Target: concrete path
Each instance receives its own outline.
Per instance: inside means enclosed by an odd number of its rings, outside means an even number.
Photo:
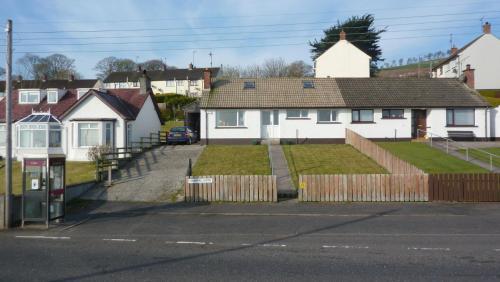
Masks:
[[[177,193],[182,186],[187,169],[189,157],[191,158],[194,164],[204,147],[197,145],[192,145],[188,146],[163,146],[145,153],[140,157],[132,161],[113,175],[113,185],[110,187],[105,187],[103,183],[86,193],[82,198],[90,200],[121,201],[132,202],[162,202],[171,200],[175,200]]]
[[[295,194],[296,190],[294,187],[292,179],[290,175],[286,158],[282,149],[282,146],[278,145],[270,145],[270,152],[273,169],[273,173],[277,176],[277,182],[278,194],[286,195]]]
[[[440,141],[433,141],[433,147],[441,150],[446,153],[455,157],[471,163],[490,171],[490,164],[476,159],[470,158],[467,161],[466,155],[461,153],[457,151],[455,147],[450,147],[447,153],[446,142]],[[490,145],[491,146],[480,147],[485,145],[483,144],[478,144],[482,142],[462,142],[461,145],[465,147],[473,148],[477,148],[496,147],[492,144],[497,142],[483,142],[486,143],[490,143]],[[496,172],[496,173],[500,172],[500,168],[494,166],[492,172]]]

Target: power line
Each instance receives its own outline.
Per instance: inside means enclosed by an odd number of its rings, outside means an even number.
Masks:
[[[263,24],[248,25],[210,26],[183,27],[163,28],[148,28],[126,29],[106,29],[84,30],[63,30],[41,31],[19,31],[15,34],[42,34],[65,33],[94,33],[117,32],[129,32],[152,31],[180,30],[208,29],[215,29],[238,28],[261,27],[284,26],[303,25],[326,24],[331,24],[331,21],[320,21],[316,22],[285,23]],[[385,20],[419,18],[423,18],[441,16],[462,15],[473,14],[496,13],[500,12],[500,11],[483,11],[460,13],[440,14],[436,14],[413,16],[406,16],[386,18],[380,18],[377,20]],[[416,24],[414,23],[407,23],[410,24]]]

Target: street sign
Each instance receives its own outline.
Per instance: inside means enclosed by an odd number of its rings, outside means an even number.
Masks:
[[[191,184],[202,184],[213,183],[213,178],[190,178],[189,180],[188,178],[188,183]]]

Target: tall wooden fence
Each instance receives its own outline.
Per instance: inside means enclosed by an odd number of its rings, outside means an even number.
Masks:
[[[422,170],[407,162],[398,158],[388,151],[371,141],[365,138],[351,130],[346,129],[346,143],[352,146],[362,153],[368,156],[380,165],[387,169],[390,172],[394,174],[425,174]]]
[[[224,202],[277,202],[277,193],[276,176],[272,175],[215,175],[213,176],[196,176],[186,177],[185,182],[185,201],[190,202],[215,202],[219,201]]]
[[[429,201],[446,201],[469,202],[485,202],[500,201],[500,174],[495,174],[435,174],[429,175]]]
[[[375,202],[409,202],[428,201],[429,197],[428,175],[424,174],[349,174],[347,175],[299,175],[299,181],[300,185],[298,195],[299,201],[308,202]]]

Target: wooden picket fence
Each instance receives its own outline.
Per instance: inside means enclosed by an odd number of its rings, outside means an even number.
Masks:
[[[306,202],[411,202],[428,201],[429,197],[428,174],[349,174],[347,175],[299,175],[299,191],[298,193],[299,201]]]
[[[487,202],[500,201],[500,174],[496,173],[492,173],[488,174],[435,174],[429,175],[429,201],[445,201],[468,202]]]
[[[422,170],[411,164],[405,161],[398,158],[388,151],[384,149],[375,143],[365,138],[351,130],[346,129],[346,137],[345,142],[350,145],[357,149],[357,150],[371,158],[380,165],[385,168],[391,173],[396,174],[425,174]]]
[[[185,201],[188,202],[277,202],[277,193],[276,176],[272,175],[214,175],[210,176],[194,176],[186,177],[185,182]]]

